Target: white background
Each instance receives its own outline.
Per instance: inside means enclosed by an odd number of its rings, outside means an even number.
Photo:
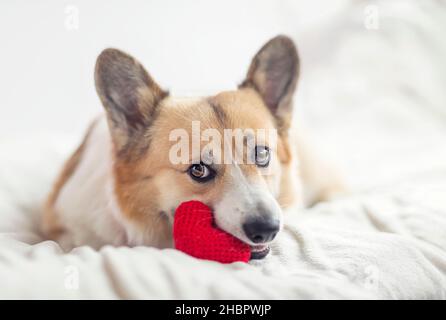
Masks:
[[[30,128],[72,133],[83,129],[90,117],[102,110],[94,88],[93,71],[96,56],[106,47],[116,47],[128,52],[138,58],[158,82],[174,94],[187,95],[214,93],[224,89],[232,89],[242,80],[251,58],[265,41],[280,33],[295,35],[297,31],[334,12],[343,1],[308,2],[301,4],[288,1],[180,1],[21,1],[2,1],[0,5],[0,34],[1,44],[0,75],[1,101],[0,134],[19,133]]]
[[[252,56],[268,39],[280,33],[288,34],[296,41],[301,57],[302,71],[296,101],[296,117],[309,131],[326,156],[338,163],[351,185],[364,188],[386,185],[445,170],[446,156],[446,63],[446,18],[444,1],[375,1],[317,0],[179,1],[30,1],[21,0],[0,2],[0,144],[18,146],[17,139],[28,140],[26,156],[32,162],[42,151],[40,144],[57,137],[69,151],[80,138],[92,117],[103,111],[94,87],[93,72],[96,57],[105,47],[116,47],[128,52],[141,61],[156,80],[174,95],[203,95],[234,88],[242,81]],[[369,27],[370,10],[377,12],[378,25]],[[1,157],[14,151],[2,148]],[[36,152],[28,151],[35,146]]]

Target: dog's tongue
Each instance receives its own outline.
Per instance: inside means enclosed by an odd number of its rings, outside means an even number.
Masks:
[[[183,203],[177,208],[174,219],[173,232],[174,244],[176,249],[188,254],[197,258],[216,261],[223,263],[230,263],[239,261],[244,262],[249,262],[251,255],[251,247],[233,236],[222,230],[214,227],[212,213],[209,207],[198,201],[189,201]]]

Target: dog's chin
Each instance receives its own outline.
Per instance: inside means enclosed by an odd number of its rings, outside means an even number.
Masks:
[[[270,249],[269,245],[265,244],[261,245],[259,245],[251,246],[251,260],[259,260],[263,259],[270,253]]]

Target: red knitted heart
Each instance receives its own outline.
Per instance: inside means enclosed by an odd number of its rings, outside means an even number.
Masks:
[[[217,261],[223,263],[230,263],[238,261],[248,262],[250,258],[251,252],[250,246],[231,235],[213,225],[213,218],[211,209],[204,204],[198,201],[189,201],[181,204],[177,209],[175,215],[173,229],[173,233],[175,248],[197,258]]]

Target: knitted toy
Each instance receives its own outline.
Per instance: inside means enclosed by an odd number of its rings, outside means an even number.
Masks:
[[[181,251],[197,258],[217,261],[223,263],[230,263],[238,261],[247,262],[250,260],[251,252],[250,246],[215,226],[213,222],[213,217],[210,208],[198,201],[189,201],[181,204],[177,209],[175,215],[173,229],[173,236],[175,248]]]

